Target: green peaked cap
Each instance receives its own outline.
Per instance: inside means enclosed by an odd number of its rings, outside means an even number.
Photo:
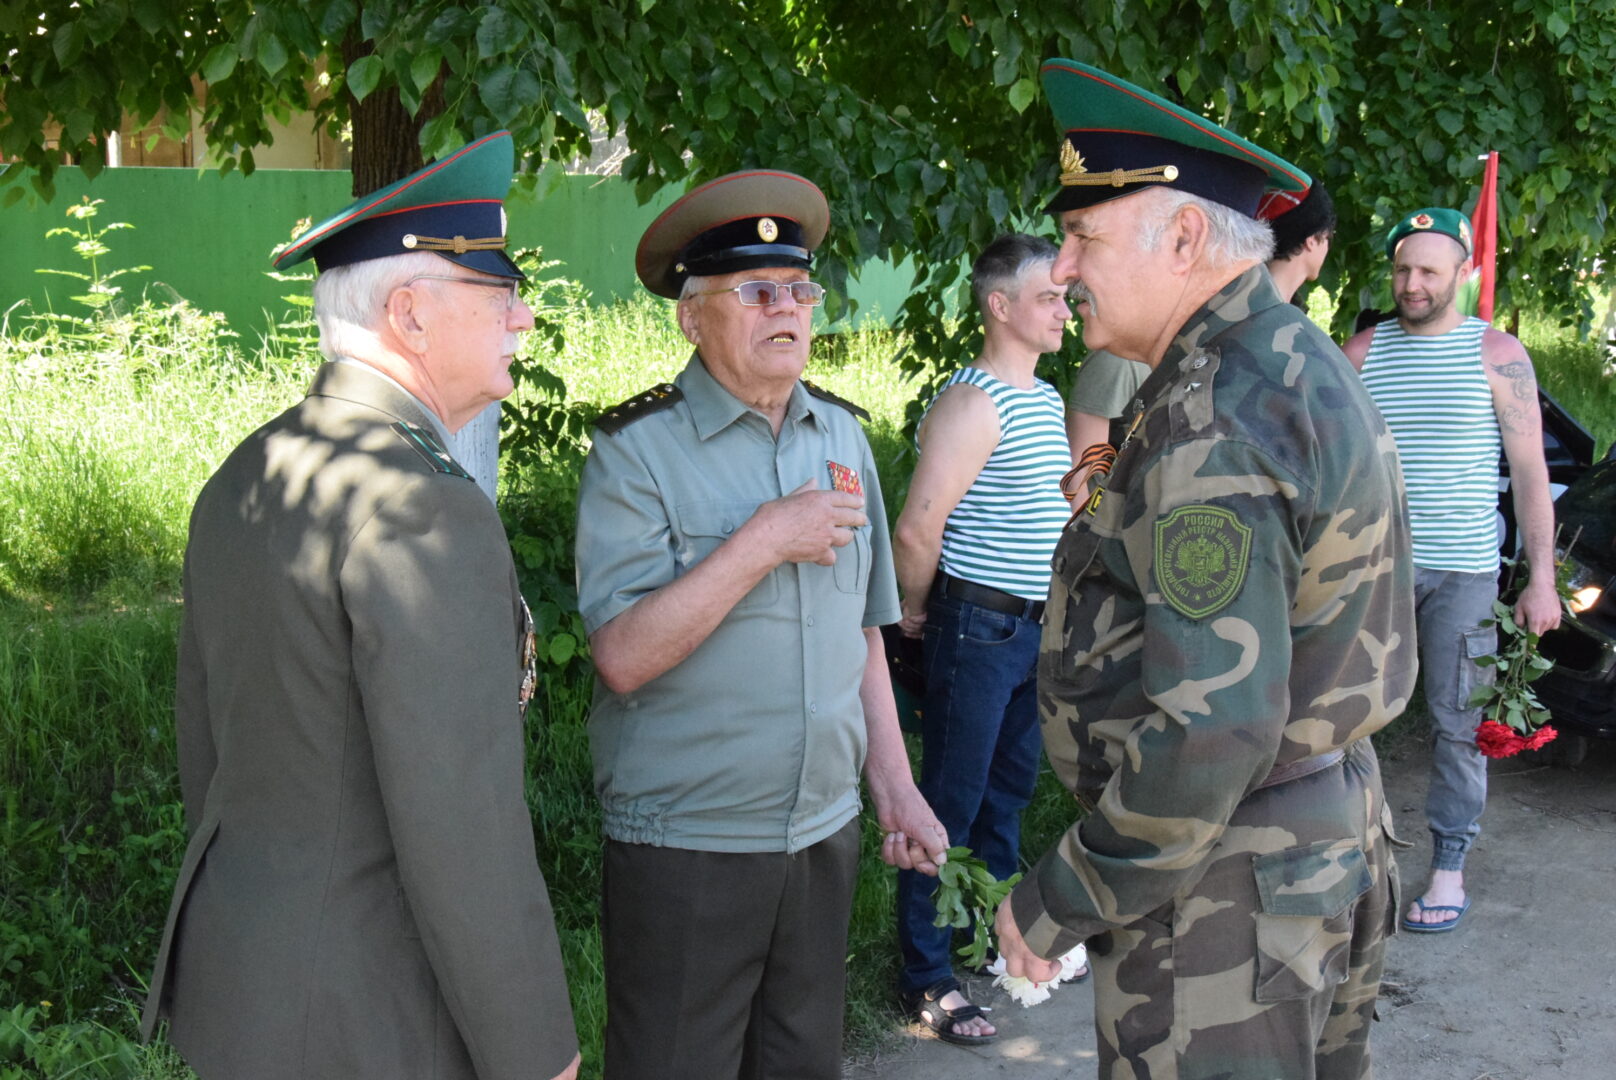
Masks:
[[[1188,191],[1257,219],[1265,190],[1279,190],[1300,199],[1311,187],[1311,178],[1302,169],[1216,124],[1130,82],[1079,61],[1054,57],[1041,66],[1042,85],[1064,136],[1061,151],[1061,190],[1045,210],[1054,213],[1091,206],[1156,186]]]
[[[525,277],[505,253],[506,223],[503,201],[511,183],[515,157],[510,132],[500,131],[483,137],[404,178],[364,196],[306,232],[274,258],[274,267],[282,270],[312,257],[321,271],[366,260],[415,251],[429,251],[467,268],[504,277]]]

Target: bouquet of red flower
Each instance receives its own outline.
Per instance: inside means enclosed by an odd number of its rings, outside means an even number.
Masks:
[[[1497,626],[1500,646],[1494,654],[1476,659],[1478,666],[1495,668],[1497,674],[1493,684],[1476,688],[1469,702],[1472,707],[1482,706],[1484,718],[1476,730],[1476,742],[1483,755],[1494,759],[1509,757],[1526,750],[1537,750],[1556,738],[1557,732],[1548,722],[1551,714],[1541,703],[1530,684],[1553,667],[1553,662],[1537,651],[1539,635],[1516,623],[1513,608],[1502,599],[1493,602],[1494,617],[1480,623],[1481,627]]]

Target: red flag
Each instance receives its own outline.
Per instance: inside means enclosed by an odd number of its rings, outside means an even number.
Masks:
[[[1497,175],[1499,156],[1495,150],[1487,155],[1482,188],[1471,221],[1474,239],[1473,266],[1479,277],[1479,290],[1477,298],[1477,316],[1490,322],[1493,316],[1496,274],[1498,209],[1497,204]]]

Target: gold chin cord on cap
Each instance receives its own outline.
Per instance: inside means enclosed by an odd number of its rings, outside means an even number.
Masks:
[[[469,238],[459,235],[449,238],[439,238],[406,233],[401,239],[402,246],[411,250],[434,251],[451,251],[456,254],[463,254],[469,251],[492,250],[502,250],[506,245],[505,237]]]
[[[1069,141],[1063,141],[1060,156],[1061,173],[1058,181],[1064,186],[1105,186],[1122,187],[1131,183],[1169,183],[1175,181],[1180,173],[1178,167],[1170,164],[1156,167],[1129,169],[1117,169],[1094,173],[1089,171],[1081,155]]]

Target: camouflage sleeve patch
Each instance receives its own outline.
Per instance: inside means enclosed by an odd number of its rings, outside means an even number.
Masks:
[[[474,477],[454,459],[432,431],[404,421],[399,421],[391,425],[391,430],[408,445],[436,472],[474,481]]]
[[[608,435],[612,435],[638,420],[671,407],[683,398],[683,392],[672,383],[663,383],[602,412],[595,422],[595,426]]]
[[[1153,572],[1155,584],[1164,601],[1181,615],[1198,620],[1222,610],[1238,596],[1245,581],[1251,553],[1252,529],[1226,508],[1204,504],[1181,506],[1154,522]]]

